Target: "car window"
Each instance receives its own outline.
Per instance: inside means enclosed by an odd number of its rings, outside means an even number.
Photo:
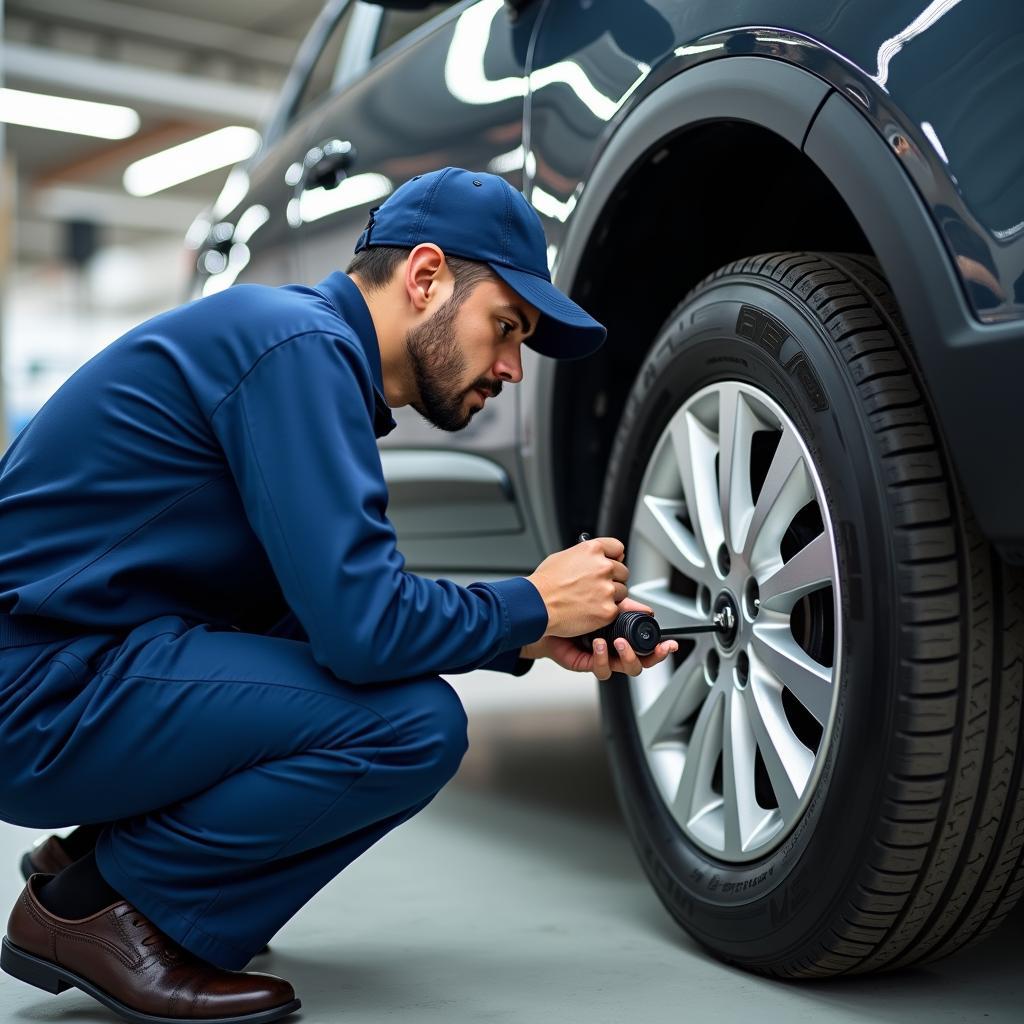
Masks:
[[[386,9],[383,13],[373,53],[374,57],[415,29],[452,5],[455,0],[444,0],[444,2],[434,2],[422,9],[416,10]]]
[[[307,79],[292,111],[291,120],[297,119],[307,110],[332,91],[340,70],[339,65],[343,44],[353,20],[353,14],[360,5],[354,0],[349,3],[328,35],[325,43]]]

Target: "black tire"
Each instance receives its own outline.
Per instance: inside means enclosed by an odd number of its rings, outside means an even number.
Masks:
[[[841,580],[842,666],[830,744],[813,799],[785,844],[753,863],[724,863],[689,839],[661,798],[640,743],[626,679],[619,675],[598,684],[615,787],[640,861],[667,910],[682,927],[720,958],[766,975],[803,978],[895,968],[944,956],[991,933],[1024,891],[1024,789],[1022,785],[1022,663],[1024,575],[1001,561],[980,534],[961,494],[895,302],[876,261],[860,254],[770,253],[732,263],[700,282],[670,314],[638,374],[615,438],[598,521],[599,532],[628,542],[634,507],[644,469],[665,426],[686,399],[710,383],[736,379],[764,390],[786,411],[810,452],[827,495]],[[785,345],[759,344],[738,327],[741,306],[762,311],[783,327]]]

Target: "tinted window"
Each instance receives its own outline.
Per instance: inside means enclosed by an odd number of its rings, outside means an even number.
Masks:
[[[406,35],[450,6],[456,0],[446,0],[446,2],[435,2],[420,10],[408,10],[390,9],[384,11],[373,52],[374,56],[395,43]]]
[[[332,91],[332,85],[335,80],[344,39],[351,23],[353,11],[360,5],[353,0],[347,7],[329,34],[305,84],[292,114],[292,119],[298,118],[308,109]]]

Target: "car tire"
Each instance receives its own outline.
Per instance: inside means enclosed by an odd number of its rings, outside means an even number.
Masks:
[[[888,969],[940,958],[991,933],[1024,890],[1024,790],[1022,786],[1022,664],[1024,575],[998,558],[965,505],[893,295],[876,261],[861,254],[789,253],[761,254],[723,267],[696,286],[669,315],[636,377],[614,439],[598,520],[599,532],[625,541],[631,596],[652,606],[662,627],[709,618],[718,600],[736,603],[738,633],[682,639],[676,656],[632,678],[617,674],[599,683],[602,717],[616,790],[639,861],[668,912],[694,938],[725,961],[771,976],[805,978]],[[729,509],[721,513],[722,460],[728,446]]]

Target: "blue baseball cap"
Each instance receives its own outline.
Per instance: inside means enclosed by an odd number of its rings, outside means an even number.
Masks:
[[[497,175],[449,166],[416,176],[402,184],[387,200],[369,211],[369,220],[354,249],[356,253],[372,246],[397,246],[411,249],[422,242],[435,243],[444,253],[486,263],[510,288],[542,313],[532,335],[523,343],[543,355],[559,359],[578,359],[592,354],[604,343],[608,330],[552,284],[547,263],[547,244],[540,218],[523,193]]]

